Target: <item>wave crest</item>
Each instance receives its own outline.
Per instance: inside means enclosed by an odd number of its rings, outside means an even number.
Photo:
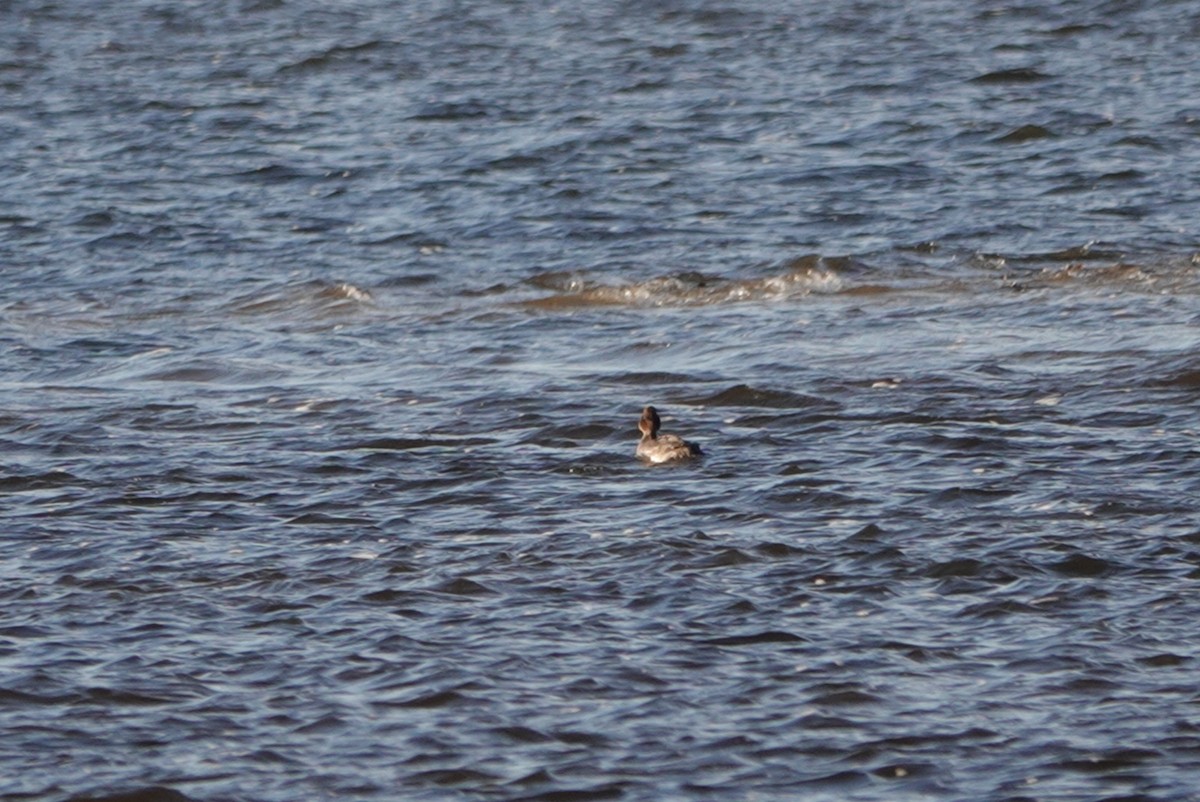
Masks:
[[[780,271],[768,276],[746,279],[733,279],[692,271],[687,271],[624,284],[609,284],[594,280],[585,273],[566,271],[539,274],[525,282],[532,288],[551,291],[550,295],[524,301],[519,305],[533,309],[552,310],[595,306],[668,307],[717,305],[730,303],[780,300],[819,292],[831,293],[843,290],[842,272],[835,265],[850,260],[831,260],[811,255],[784,263]]]

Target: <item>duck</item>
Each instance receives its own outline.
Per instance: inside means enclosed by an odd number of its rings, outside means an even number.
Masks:
[[[636,451],[637,457],[652,463],[675,462],[701,456],[702,452],[698,444],[686,441],[674,434],[659,434],[661,423],[656,407],[646,406],[643,410],[638,426],[642,436]]]

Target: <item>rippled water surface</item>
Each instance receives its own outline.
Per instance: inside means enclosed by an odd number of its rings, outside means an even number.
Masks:
[[[518,2],[249,0],[201,4],[16,1],[0,5],[0,500],[0,798],[137,802],[347,800],[1177,800],[1194,798],[1200,771],[1200,541],[1198,164],[1200,10],[1191,2],[911,3]],[[649,403],[707,454],[688,465],[644,466],[634,458],[639,410]]]

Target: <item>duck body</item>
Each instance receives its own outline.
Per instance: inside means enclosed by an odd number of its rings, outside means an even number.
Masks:
[[[659,433],[661,423],[656,409],[652,406],[646,406],[638,423],[642,436],[635,453],[641,459],[654,463],[674,462],[701,456],[702,452],[699,445],[685,440],[673,434]]]

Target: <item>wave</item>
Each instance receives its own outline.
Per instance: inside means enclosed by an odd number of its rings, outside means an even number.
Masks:
[[[704,306],[742,302],[781,300],[817,293],[835,293],[845,289],[844,274],[854,269],[855,263],[848,259],[833,259],[817,256],[806,256],[785,263],[777,273],[761,277],[746,279],[728,278],[695,271],[686,271],[635,282],[611,284],[595,280],[583,273],[568,271],[542,273],[528,280],[525,285],[552,294],[519,302],[522,307],[541,310],[557,310],[597,306],[664,307]]]
[[[519,301],[515,305],[531,310],[550,311],[597,307],[687,307],[794,300],[813,295],[873,296],[914,291],[960,293],[1067,288],[1149,291],[1176,294],[1200,292],[1200,255],[1135,258],[1112,247],[1091,244],[1047,253],[1007,254],[961,253],[944,252],[934,244],[902,249],[885,257],[889,263],[883,268],[849,257],[803,256],[780,264],[769,274],[746,279],[695,271],[681,271],[637,281],[615,283],[596,278],[584,271],[560,271],[537,274],[523,283],[522,288],[543,292],[540,296]],[[929,262],[927,254],[936,254],[936,264]]]
[[[329,283],[321,281],[312,281],[296,285],[288,285],[234,299],[231,304],[232,312],[237,315],[248,316],[299,312],[316,319],[337,316],[374,306],[373,296],[369,291],[348,283]]]

